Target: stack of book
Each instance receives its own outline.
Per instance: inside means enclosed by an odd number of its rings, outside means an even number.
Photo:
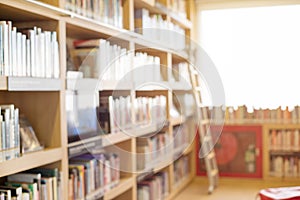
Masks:
[[[82,1],[66,0],[65,5],[65,9],[86,17],[90,18],[109,24],[113,25],[120,28],[123,28],[123,13],[122,0],[112,0],[108,1],[100,0],[88,0]]]
[[[111,153],[101,153],[93,155],[89,154],[85,154],[78,157],[72,158],[69,162],[69,199],[89,199],[88,196],[96,191],[98,192],[92,196],[102,196],[104,192],[108,191],[114,187],[119,183],[120,177],[120,159],[118,155]]]
[[[134,14],[135,20],[135,26],[136,32],[141,34],[146,38],[152,41],[155,41],[176,50],[183,50],[185,47],[185,30],[177,25],[173,23],[163,19],[163,16],[154,14],[155,15],[150,15],[150,14],[149,10],[143,9],[136,9]]]
[[[0,197],[5,196],[3,199],[29,200],[57,200],[61,199],[61,190],[60,173],[57,168],[53,169],[43,168],[36,168],[38,169],[33,169],[25,172],[11,175],[7,177],[7,181],[4,185],[0,186]]]
[[[23,28],[18,31],[16,27],[13,27],[11,21],[0,21],[0,76],[25,76],[30,77],[53,78],[59,78],[60,74],[59,65],[59,51],[56,32],[44,31],[43,32],[41,28],[35,27],[31,29]]]
[[[0,105],[0,162],[2,162],[6,160],[8,160],[19,157],[21,152],[20,151],[20,142],[19,121],[19,109],[14,106],[15,105],[9,104],[11,105]]]
[[[131,78],[127,75],[129,74],[131,65],[129,53],[126,49],[119,46],[110,44],[110,42],[104,39],[95,39],[91,40],[77,40],[73,41],[73,46],[75,49],[70,50],[71,59],[74,64],[73,69],[68,68],[71,71],[81,71],[84,78],[96,78],[100,80],[126,80]]]
[[[299,171],[300,165],[300,161],[299,156],[287,155],[285,156],[273,156],[271,157],[270,166],[270,175],[276,177],[300,177],[300,173]]]
[[[162,79],[160,71],[160,58],[156,56],[152,56],[147,54],[148,53],[137,52],[134,57],[133,62],[133,79],[137,84],[138,85],[142,83],[153,81],[151,82],[157,82],[162,81]]]
[[[156,135],[151,137],[147,137],[137,138],[137,169],[140,170],[150,171],[151,170],[160,163],[164,161],[170,160],[171,158],[170,152],[172,152],[172,147],[170,144],[171,140],[169,135],[167,132],[163,133],[164,132],[156,134]]]
[[[145,199],[149,200],[153,200],[164,199],[169,193],[169,189],[168,191],[169,185],[169,176],[167,172],[160,172],[151,177],[146,179],[146,180],[139,182],[138,185],[137,199],[140,200],[145,200]]]
[[[175,185],[180,184],[180,181],[184,180],[189,174],[189,160],[187,156],[182,156],[181,158],[174,162],[174,181]]]
[[[292,130],[286,129],[288,130],[282,129],[278,130],[274,129],[269,131],[269,142],[270,150],[273,151],[286,151],[299,152],[300,150],[300,134],[298,129]]]

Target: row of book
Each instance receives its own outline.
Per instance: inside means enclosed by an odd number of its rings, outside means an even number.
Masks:
[[[133,55],[128,50],[117,45],[113,45],[108,41],[104,39],[93,39],[91,40],[77,40],[73,41],[73,46],[75,49],[70,50],[70,56],[73,66],[67,68],[70,71],[78,71],[82,72],[84,78],[98,78],[101,80],[112,80],[119,81],[117,80],[133,81],[139,84],[150,82],[159,82],[163,81],[162,70],[160,59],[160,57],[150,55],[144,52],[137,52]],[[167,81],[172,82],[176,81],[185,84],[186,87],[190,86],[190,79],[188,69],[188,63],[184,62],[175,64],[169,70]]]
[[[117,154],[109,153],[101,153],[97,154],[86,154],[70,159],[69,164],[69,200],[78,199],[99,199],[99,197],[103,196],[103,193],[108,191],[119,183],[120,177],[120,159]],[[96,190],[97,192],[91,196],[91,193],[94,193]]]
[[[249,107],[248,109],[245,105],[243,106],[238,106],[236,110],[234,107],[226,107],[225,114],[225,120],[229,122],[232,121],[247,121],[247,120],[260,122],[271,123],[299,123],[300,121],[300,108],[299,106],[295,106],[294,108],[285,107],[284,109],[280,106],[276,109],[265,109],[259,108],[261,109],[250,108],[254,111],[253,112],[249,112]]]
[[[167,172],[163,171],[164,172],[160,172],[138,183],[137,190],[137,199],[140,200],[156,200],[160,199],[161,200],[165,198],[169,193],[169,175]]]
[[[134,82],[138,85],[144,83],[151,82],[159,82],[163,80],[161,74],[160,58],[156,56],[152,56],[142,52],[136,52],[134,57],[133,60],[133,78]]]
[[[23,154],[34,151],[41,150],[43,147],[38,140],[33,129],[31,125],[24,115],[19,116],[19,109],[13,104],[8,104],[6,105],[0,105],[0,162],[20,157]]]
[[[100,96],[100,104],[98,109],[100,125],[101,129],[106,133],[117,133],[123,130],[130,130],[136,127],[162,124],[166,119],[166,97],[161,95],[152,98],[150,97],[138,97],[134,99],[133,104],[131,101],[131,97],[129,96],[114,98],[113,96]],[[132,106],[134,107],[134,112],[132,116]]]
[[[2,185],[0,187],[0,199],[11,200],[57,200],[62,199],[61,190],[62,185],[60,180],[61,175],[57,168],[53,169],[43,168],[37,168],[21,173],[14,174],[7,177],[7,181]]]
[[[123,13],[122,0],[90,0],[80,1],[70,0],[66,0],[65,5],[65,9],[86,17],[94,19],[101,22],[113,25],[120,28],[123,28]]]
[[[274,129],[269,131],[269,142],[270,150],[279,151],[300,151],[300,133],[298,129],[290,130],[278,130]]]
[[[0,21],[0,75],[5,76],[24,76],[31,77],[54,78],[59,78],[60,72],[59,67],[59,51],[57,39],[57,33],[54,31],[42,31],[42,29],[37,27],[29,28],[20,28],[18,31],[17,27],[13,27],[11,21]]]
[[[153,97],[138,97],[134,99],[134,107],[135,123],[137,126],[154,125],[159,125],[164,123],[167,119],[167,100],[166,96],[160,95]]]
[[[152,16],[149,11],[149,10],[142,8],[144,9],[136,9],[134,14],[135,20],[135,26],[136,32],[141,34],[146,38],[152,41],[155,41],[167,46],[170,48],[177,50],[182,50],[184,49],[186,45],[185,30],[179,26],[175,24],[164,19],[162,15],[153,14]]]
[[[150,170],[154,168],[158,164],[164,161],[171,159],[171,154],[172,150],[171,141],[169,134],[166,132],[162,132],[150,137],[143,137],[137,138],[137,169],[140,170]]]
[[[119,80],[121,79],[130,81],[131,77],[127,75],[131,68],[130,52],[120,46],[111,43],[107,40],[103,39],[94,39],[90,40],[77,40],[73,41],[73,47],[70,47],[70,54],[72,65],[68,67],[68,71],[81,71],[84,78],[96,78],[102,80]]]
[[[276,177],[300,177],[300,160],[299,156],[273,156],[275,157],[271,157],[270,164],[270,175]]]
[[[185,179],[184,178],[188,176],[190,172],[189,169],[189,160],[188,156],[182,156],[182,157],[178,159],[178,160],[174,162],[174,184],[180,184],[181,181]]]

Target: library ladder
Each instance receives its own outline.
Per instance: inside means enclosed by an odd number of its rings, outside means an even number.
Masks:
[[[208,115],[208,108],[203,106],[201,98],[200,87],[200,82],[199,80],[200,76],[198,71],[196,71],[190,64],[189,70],[195,102],[196,102],[197,112],[196,111],[198,122],[199,120],[197,129],[199,134],[200,141],[201,143],[199,153],[199,159],[204,159],[206,170],[207,175],[209,182],[208,193],[211,194],[218,184],[219,175],[214,148],[210,127],[210,121]]]

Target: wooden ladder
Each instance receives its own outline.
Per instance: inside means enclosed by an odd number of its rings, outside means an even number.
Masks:
[[[213,141],[210,128],[210,121],[208,115],[208,107],[203,106],[201,97],[199,79],[200,77],[198,72],[190,65],[189,70],[192,86],[197,109],[198,129],[199,136],[201,143],[199,153],[199,159],[204,159],[207,175],[209,182],[208,193],[211,194],[218,184],[219,175],[217,163],[215,154]]]

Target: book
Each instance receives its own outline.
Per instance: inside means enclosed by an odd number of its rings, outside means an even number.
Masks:
[[[27,118],[23,115],[20,118],[20,127],[21,145],[22,152],[23,154],[26,153],[36,151],[43,149],[43,147],[38,140],[34,131],[32,127]]]
[[[18,173],[16,174],[10,175],[7,177],[7,181],[10,182],[17,182],[32,183],[30,184],[36,183],[37,189],[38,190],[34,191],[34,194],[38,194],[34,196],[37,198],[35,200],[41,199],[42,198],[41,185],[41,175],[40,173],[36,174],[24,173]]]
[[[11,197],[14,198],[16,199],[14,200],[22,200],[22,187],[18,186],[4,186],[0,185],[0,190],[10,190],[11,192]]]
[[[28,171],[28,172],[33,173],[40,173],[42,177],[47,178],[51,178],[52,180],[53,196],[53,200],[55,200],[59,199],[59,189],[61,185],[60,182],[60,174],[58,168],[37,168],[29,170]]]

